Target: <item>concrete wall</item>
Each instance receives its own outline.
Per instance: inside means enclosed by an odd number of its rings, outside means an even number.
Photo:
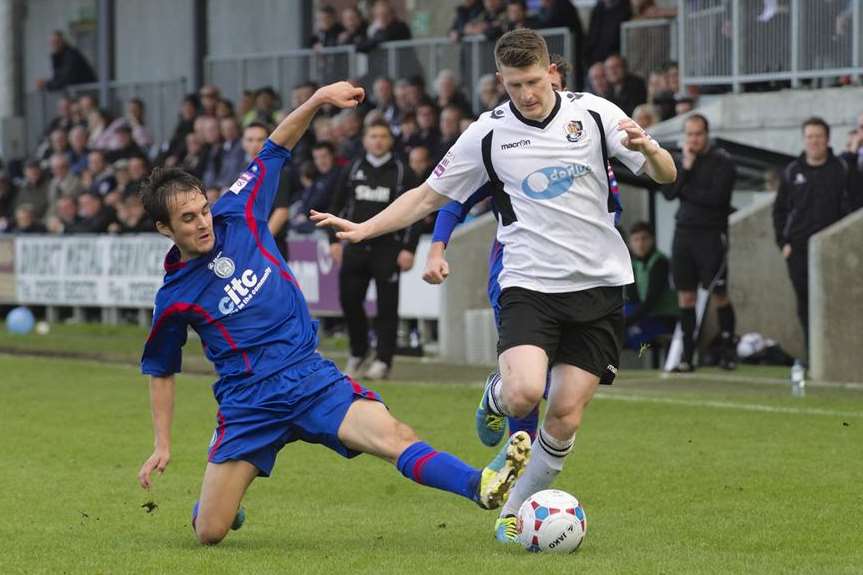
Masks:
[[[191,79],[194,67],[194,46],[193,32],[194,0],[120,0],[115,3],[115,79],[121,81],[141,81],[173,79],[183,77]]]
[[[207,38],[209,55],[216,56],[274,52],[303,47],[306,37],[311,34],[311,30],[305,28],[302,16],[302,0],[249,0],[245,2],[237,2],[233,0],[209,0],[207,7]]]
[[[863,284],[863,210],[860,210],[816,235],[810,241],[809,265],[810,291],[810,365],[813,378],[820,381],[863,382]]]
[[[467,346],[477,342],[468,342],[465,336],[465,311],[489,307],[487,296],[488,260],[489,249],[496,230],[496,221],[490,213],[457,228],[452,237],[447,250],[447,257],[450,267],[450,275],[442,287],[439,332],[441,358],[456,363],[465,363],[468,357]],[[470,356],[482,356],[481,350],[475,350]]]
[[[803,120],[814,115],[822,116],[831,126],[831,144],[836,152],[844,150],[848,131],[856,127],[856,119],[863,111],[863,88],[845,87],[815,90],[792,90],[755,94],[728,94],[717,97],[704,97],[698,110],[710,120],[712,135],[780,152],[796,155],[802,152],[802,140],[800,126]],[[650,131],[653,135],[661,139],[679,137],[682,132],[683,118],[675,118],[659,125]]]
[[[775,243],[772,222],[772,209],[774,194],[764,194],[747,207],[731,215],[729,226],[730,245],[729,258],[729,294],[735,307],[738,333],[757,332],[778,341],[783,348],[791,354],[800,357],[804,350],[803,336],[796,314],[796,302],[784,260]]]

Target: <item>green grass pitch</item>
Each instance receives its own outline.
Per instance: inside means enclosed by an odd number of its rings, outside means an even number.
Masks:
[[[604,389],[589,409],[575,449],[556,485],[579,496],[588,514],[588,535],[580,551],[570,556],[530,555],[517,546],[503,547],[491,540],[494,515],[454,496],[414,485],[386,463],[365,455],[349,462],[320,446],[293,444],[282,450],[272,478],[255,481],[246,497],[247,524],[213,549],[197,546],[190,527],[190,511],[198,491],[216,413],[207,375],[179,375],[171,465],[149,494],[137,487],[136,472],[153,447],[145,379],[127,361],[141,341],[137,332],[90,333],[84,330],[78,336],[101,341],[104,349],[120,350],[101,361],[25,356],[15,350],[59,352],[50,339],[0,339],[0,427],[2,434],[0,461],[0,573],[184,573],[601,573],[778,573],[849,574],[863,571],[863,486],[863,390],[813,388],[804,399],[792,398],[786,386],[755,381],[781,372],[743,370],[730,379],[705,371],[697,378],[663,380],[647,372],[628,373],[611,389]],[[412,425],[426,441],[480,466],[494,454],[475,439],[472,421],[482,370],[404,362],[392,382],[376,386],[396,416]],[[142,505],[152,500],[159,506],[149,514]]]

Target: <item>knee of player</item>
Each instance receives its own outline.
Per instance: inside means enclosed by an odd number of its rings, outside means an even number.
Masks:
[[[505,385],[503,390],[504,402],[511,415],[517,417],[525,417],[535,408],[542,398],[542,390],[537,391],[528,386],[514,385]]]
[[[218,544],[224,539],[230,526],[224,526],[214,525],[210,523],[202,523],[198,521],[195,530],[196,536],[200,544],[209,546]]]
[[[550,409],[546,414],[543,426],[553,437],[560,438],[568,438],[574,436],[580,427],[583,412],[583,408],[573,409],[565,413],[555,413]]]

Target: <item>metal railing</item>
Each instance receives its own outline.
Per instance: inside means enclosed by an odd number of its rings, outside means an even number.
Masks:
[[[860,0],[779,0],[774,4],[756,0],[679,0],[678,44],[681,48],[680,71],[682,85],[730,85],[739,92],[744,84],[753,83],[785,81],[796,87],[806,80],[863,75],[863,27],[861,23],[863,4]]]
[[[108,104],[106,108],[113,118],[123,115],[126,102],[133,97],[139,97],[145,104],[145,125],[152,135],[154,145],[158,145],[170,137],[177,122],[178,112],[182,99],[189,89],[186,78],[179,78],[170,80],[143,82],[125,82],[117,81],[108,83]],[[57,115],[56,110],[59,99],[64,96],[75,98],[88,93],[99,99],[99,83],[69,86],[63,91],[45,91],[31,92],[26,95],[25,110],[27,137],[27,149],[32,151],[44,136],[50,121]]]
[[[662,19],[652,19],[634,20],[621,24],[621,52],[627,62],[629,71],[646,79],[651,72],[659,70],[666,63],[678,60],[678,46],[677,19],[660,18]]]
[[[430,90],[438,73],[445,68],[456,72],[466,94],[473,97],[474,108],[479,108],[479,95],[475,88],[481,76],[495,71],[493,52],[494,43],[481,36],[463,38],[460,43],[451,43],[448,38],[428,38],[384,43],[368,54],[357,52],[353,46],[290,50],[276,53],[208,57],[205,61],[205,81],[219,86],[226,97],[236,100],[245,91],[271,85],[286,98],[294,86],[307,81],[322,83],[349,78],[360,81],[366,89],[370,89],[373,79],[384,76],[394,79],[422,76]],[[564,28],[538,30],[545,38],[550,51],[571,57],[573,44],[570,31]]]

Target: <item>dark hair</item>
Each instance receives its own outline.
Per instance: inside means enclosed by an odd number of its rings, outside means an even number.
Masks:
[[[191,93],[186,95],[183,99],[183,104],[187,103],[192,105],[196,110],[200,110],[200,100],[196,93]]]
[[[392,138],[392,130],[390,125],[385,119],[381,118],[377,118],[365,125],[364,130],[364,134],[369,132],[372,128],[385,128]]]
[[[246,126],[243,131],[253,128],[258,128],[262,129],[269,134],[270,128],[265,124],[259,121],[253,121]]]
[[[695,113],[688,116],[685,121],[685,124],[694,121],[700,121],[704,128],[705,132],[710,132],[709,122],[705,116],[699,113]],[[679,104],[681,102],[686,102],[693,103],[694,101],[690,98],[688,99],[682,98],[677,100]]]
[[[255,98],[261,95],[265,94],[269,96],[275,100],[279,98],[275,90],[270,86],[266,86],[258,89],[255,93]]]
[[[559,54],[550,54],[550,63],[555,65],[561,78],[561,89],[566,90],[567,86],[567,78],[571,72],[572,68],[568,60]]]
[[[196,192],[206,195],[201,181],[190,173],[178,168],[155,168],[141,185],[139,193],[146,212],[153,222],[161,222],[166,225],[170,226],[170,210],[169,203],[179,193]]]
[[[315,150],[324,149],[328,150],[332,155],[335,155],[335,147],[331,142],[327,141],[320,141],[316,142],[312,148],[313,152]]]
[[[497,40],[494,51],[497,68],[504,66],[516,68],[525,68],[536,64],[547,66],[549,62],[549,56],[547,46],[543,37],[533,30],[523,28],[509,31]]]
[[[649,234],[650,236],[655,237],[655,235],[652,225],[645,221],[637,221],[631,226],[629,231],[629,235],[632,235],[645,232]]]
[[[316,83],[312,81],[305,81],[294,86],[293,90],[304,88],[308,88],[313,90],[317,90],[320,86]]]
[[[507,5],[517,5],[521,7],[525,10],[527,10],[527,5],[525,0],[508,0]]]
[[[825,130],[828,140],[830,136],[830,128],[826,121],[820,117],[814,116],[807,119],[802,123],[801,128],[802,131],[805,131],[805,128],[809,126],[820,126]]]
[[[318,11],[322,13],[325,13],[329,15],[334,16],[336,15],[336,11],[334,7],[330,5],[325,5],[320,7],[319,7]]]

